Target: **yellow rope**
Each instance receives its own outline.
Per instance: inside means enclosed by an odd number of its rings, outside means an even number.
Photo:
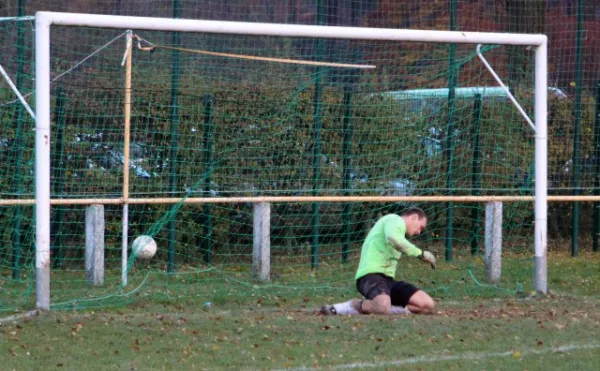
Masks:
[[[138,49],[151,52],[158,48],[176,50],[212,56],[252,60],[291,64],[306,65],[345,68],[372,69],[376,68],[376,65],[356,64],[352,64],[329,62],[310,61],[278,58],[264,57],[248,55],[216,52],[204,50],[175,47],[152,44],[136,35],[135,36],[138,40]],[[152,46],[146,47],[141,46],[142,40],[150,44]]]

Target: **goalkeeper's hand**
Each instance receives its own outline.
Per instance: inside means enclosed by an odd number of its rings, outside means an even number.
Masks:
[[[422,260],[429,263],[430,264],[432,269],[435,269],[436,267],[436,260],[433,254],[427,251],[422,251],[421,255],[418,257]]]

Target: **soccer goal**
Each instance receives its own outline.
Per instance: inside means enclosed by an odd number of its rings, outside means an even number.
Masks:
[[[377,216],[410,205],[420,205],[430,217],[430,231],[416,243],[432,247],[440,259],[471,259],[464,271],[478,280],[478,248],[484,244],[484,204],[492,202],[487,227],[511,231],[503,237],[504,251],[527,256],[532,268],[508,283],[512,288],[528,280],[538,292],[547,293],[547,36],[540,35],[362,28],[230,22],[41,12],[35,14],[35,257],[36,307],[50,309],[51,264],[56,259],[57,272],[71,264],[79,267],[77,273],[53,274],[53,302],[85,301],[91,295],[70,296],[69,285],[83,270],[83,229],[106,249],[86,261],[108,268],[105,291],[95,291],[93,297],[122,297],[124,288],[153,284],[165,293],[178,296],[177,287],[187,287],[186,295],[196,295],[220,279],[251,291],[254,283],[245,273],[251,268],[275,290],[349,286],[363,234]],[[155,257],[142,263],[130,256],[131,240],[139,235],[152,235],[159,247]],[[123,36],[117,48],[95,55],[64,79],[56,80],[61,72],[113,38]],[[522,81],[506,81],[506,47],[522,55]],[[438,274],[438,281],[451,288],[463,278]],[[85,225],[81,207],[87,207]],[[51,246],[61,239],[63,246]]]

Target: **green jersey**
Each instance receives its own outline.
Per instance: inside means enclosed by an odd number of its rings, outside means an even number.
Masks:
[[[408,256],[418,256],[423,252],[406,239],[406,224],[403,218],[395,214],[389,214],[378,220],[368,234],[362,246],[360,262],[355,278],[358,279],[370,273],[380,273],[395,279],[396,270],[398,261],[402,254],[393,244],[389,239],[391,237],[405,249]]]

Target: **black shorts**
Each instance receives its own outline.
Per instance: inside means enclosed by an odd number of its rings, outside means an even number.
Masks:
[[[396,281],[392,278],[382,274],[376,273],[372,273],[359,278],[356,282],[357,290],[367,299],[373,299],[377,296],[383,294],[390,296],[392,305],[397,306],[406,306],[409,302],[410,298],[420,289],[409,283],[402,281]]]

